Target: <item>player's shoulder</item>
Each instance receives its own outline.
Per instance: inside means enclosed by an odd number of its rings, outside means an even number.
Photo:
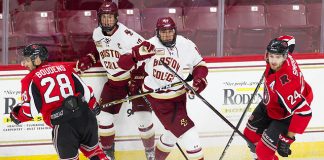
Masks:
[[[93,34],[103,33],[102,32],[101,26],[100,28],[99,26],[97,27],[93,30]]]
[[[182,44],[193,44],[191,45],[195,44],[189,39],[188,38],[181,35],[177,35],[176,43],[177,42],[178,42]]]
[[[147,41],[154,44],[154,43],[159,42],[160,42],[157,36],[152,36],[154,37],[149,38]]]
[[[143,39],[138,33],[124,25],[124,24],[118,22],[118,26],[119,26],[118,30],[120,33],[121,34],[122,34],[128,37],[137,37],[135,38],[139,37]]]
[[[104,36],[102,32],[101,26],[100,28],[98,25],[98,27],[94,29],[92,38],[93,38],[94,41],[98,41],[102,39]]]
[[[285,65],[286,72],[287,72],[293,76],[297,77],[301,76],[300,74],[300,70],[299,66],[297,62],[292,56],[293,55],[288,54],[287,60],[285,61],[287,61],[287,65]]]
[[[35,70],[34,70],[30,72],[22,79],[21,80],[21,84],[25,85],[23,84],[29,84],[32,80],[35,74]]]
[[[296,66],[294,67],[292,63],[288,61],[286,61],[286,62],[281,68],[278,72],[276,76],[281,85],[282,86],[288,88],[286,87],[294,88],[299,87],[300,81],[300,76],[302,76],[302,75],[299,70]]]
[[[189,39],[181,35],[177,35],[176,44],[176,46],[181,48],[186,49],[193,50],[193,48],[196,48],[196,45]]]

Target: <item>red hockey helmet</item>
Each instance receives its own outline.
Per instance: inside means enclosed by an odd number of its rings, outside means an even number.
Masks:
[[[157,36],[162,44],[167,47],[173,47],[175,45],[177,33],[176,29],[176,25],[172,18],[170,17],[162,17],[158,19],[156,25],[156,32]],[[172,41],[162,41],[161,38],[159,31],[162,30],[166,30],[168,29],[172,30],[173,28],[175,31],[175,33]]]
[[[115,26],[118,21],[117,16],[118,18],[118,8],[116,4],[116,3],[110,1],[108,2],[105,1],[100,7],[101,8],[99,8],[97,13],[99,26],[101,27],[103,31],[108,31],[108,32],[112,30]],[[111,14],[115,16],[116,21],[114,25],[112,26],[106,26],[102,25],[101,16],[104,14]]]
[[[279,40],[285,41],[289,44],[288,45],[289,50],[288,50],[290,54],[292,54],[294,50],[295,46],[295,38],[292,36],[288,35],[284,35],[277,38]]]
[[[171,17],[162,17],[160,18],[159,18],[156,25],[156,29],[160,29],[158,30],[165,29],[176,29],[176,27],[175,23]]]

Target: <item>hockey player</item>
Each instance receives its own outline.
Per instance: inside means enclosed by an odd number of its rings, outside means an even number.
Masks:
[[[312,116],[310,105],[312,101],[313,97],[312,89],[304,79],[303,75],[296,61],[291,55],[295,44],[295,39],[291,36],[281,36],[270,41],[265,54],[266,62],[264,93],[263,101],[259,103],[249,119],[243,134],[252,142],[256,145],[256,149],[253,151],[253,146],[251,151],[254,158],[260,160],[279,160],[275,154],[276,150],[281,157],[288,157],[291,153],[290,146],[295,140],[295,134],[302,134],[305,130]]]
[[[103,104],[126,97],[128,93],[133,94],[137,94],[139,88],[142,84],[145,74],[140,67],[136,66],[130,71],[125,71],[119,68],[117,62],[121,55],[125,53],[134,46],[142,42],[143,38],[135,32],[118,22],[118,8],[114,2],[104,2],[98,11],[98,15],[99,27],[95,28],[93,34],[93,39],[99,54],[90,53],[86,56],[77,61],[76,68],[83,71],[91,67],[100,60],[102,65],[107,72],[108,80],[104,85],[99,103]],[[155,133],[153,127],[151,110],[143,98],[140,98],[132,101],[132,108],[138,124],[138,127],[143,144],[145,148],[145,152],[148,160],[152,160],[154,157],[154,143]],[[114,160],[114,140],[115,136],[114,119],[114,115],[119,113],[122,104],[119,104],[103,109],[100,115],[97,117],[99,121],[99,133],[102,147],[106,154]]]
[[[109,160],[105,155],[102,149],[99,147],[97,121],[95,115],[99,112],[97,103],[91,88],[89,88],[71,68],[61,64],[52,65],[47,63],[48,53],[45,46],[38,44],[30,44],[23,49],[23,58],[22,65],[30,71],[21,81],[22,87],[21,94],[23,102],[15,106],[10,114],[10,118],[14,123],[19,124],[23,122],[31,120],[40,113],[42,114],[44,122],[49,126],[53,128],[52,133],[52,138],[54,146],[58,154],[60,159],[72,159],[77,160],[79,156],[78,149],[80,149],[83,154],[91,160]]]
[[[145,70],[148,75],[144,80],[143,91],[147,91],[180,81],[175,76],[162,65],[161,61],[165,62],[168,65],[182,77],[184,76],[183,69],[186,67],[190,68],[191,73],[193,76],[193,86],[197,91],[199,93],[204,90],[207,84],[206,77],[208,73],[208,70],[203,59],[200,55],[195,44],[191,41],[177,34],[176,26],[173,20],[169,17],[163,17],[158,19],[156,26],[156,36],[132,48],[132,53],[122,55],[118,62],[120,68],[127,70],[143,60],[145,60]],[[156,160],[163,160],[167,157],[179,138],[183,140],[189,159],[195,159],[204,160],[203,156],[202,147],[200,142],[198,133],[192,120],[187,114],[186,103],[186,90],[183,84],[157,93],[152,93],[147,97],[151,104],[154,111],[166,130],[160,137],[155,148],[155,156]]]

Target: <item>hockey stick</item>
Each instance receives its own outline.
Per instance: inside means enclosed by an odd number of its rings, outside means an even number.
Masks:
[[[190,160],[188,158],[185,154],[177,142],[176,145],[177,147],[185,158],[186,160]]]
[[[121,103],[131,100],[148,95],[149,94],[158,92],[163,90],[168,89],[172,87],[174,87],[182,84],[183,82],[179,81],[181,82],[177,82],[164,86],[150,91],[144,92],[140,94],[132,96],[129,96],[125,98],[109,102],[105,104],[101,105],[101,109],[115,105]],[[188,82],[192,81],[193,77],[190,73],[187,78],[183,81]]]
[[[164,67],[174,74],[185,86],[188,89],[196,96],[201,99],[204,103],[226,123],[236,132],[248,143],[252,146],[256,147],[255,146],[250,140],[245,137],[241,131],[240,131],[229,121],[218,111],[205,99],[198,93],[185,81],[173,70],[166,64],[162,61],[160,59],[160,61]]]
[[[248,103],[239,120],[237,125],[236,126],[236,127],[238,130],[240,126],[242,121],[243,121],[243,119],[252,102],[260,87],[264,78],[265,73],[264,72],[261,78],[252,95],[251,98]],[[220,160],[222,160],[226,153],[226,151],[230,145],[233,139],[233,137],[235,133],[235,132],[234,130],[230,137],[219,159]]]

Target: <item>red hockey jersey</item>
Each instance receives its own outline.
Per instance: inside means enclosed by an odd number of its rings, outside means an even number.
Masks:
[[[312,102],[313,96],[312,90],[311,88],[304,79],[303,75],[297,63],[290,54],[281,67],[281,69],[276,72],[272,72],[269,64],[266,65],[264,95],[263,103],[266,105],[268,117],[279,120],[291,117],[291,122],[288,130],[292,132],[299,133],[303,133],[307,126],[311,118],[312,112],[311,113],[310,103]]]
[[[21,80],[22,88],[22,99],[23,101],[21,109],[19,111],[18,117],[22,122],[30,120],[34,117],[41,113],[43,117],[44,122],[48,125],[52,127],[50,120],[50,116],[53,110],[57,109],[61,106],[64,99],[69,96],[77,93],[81,93],[84,97],[87,102],[93,97],[92,89],[89,89],[88,87],[80,78],[74,71],[73,69],[67,66],[60,64],[52,64],[44,63],[32,71],[28,74]]]

